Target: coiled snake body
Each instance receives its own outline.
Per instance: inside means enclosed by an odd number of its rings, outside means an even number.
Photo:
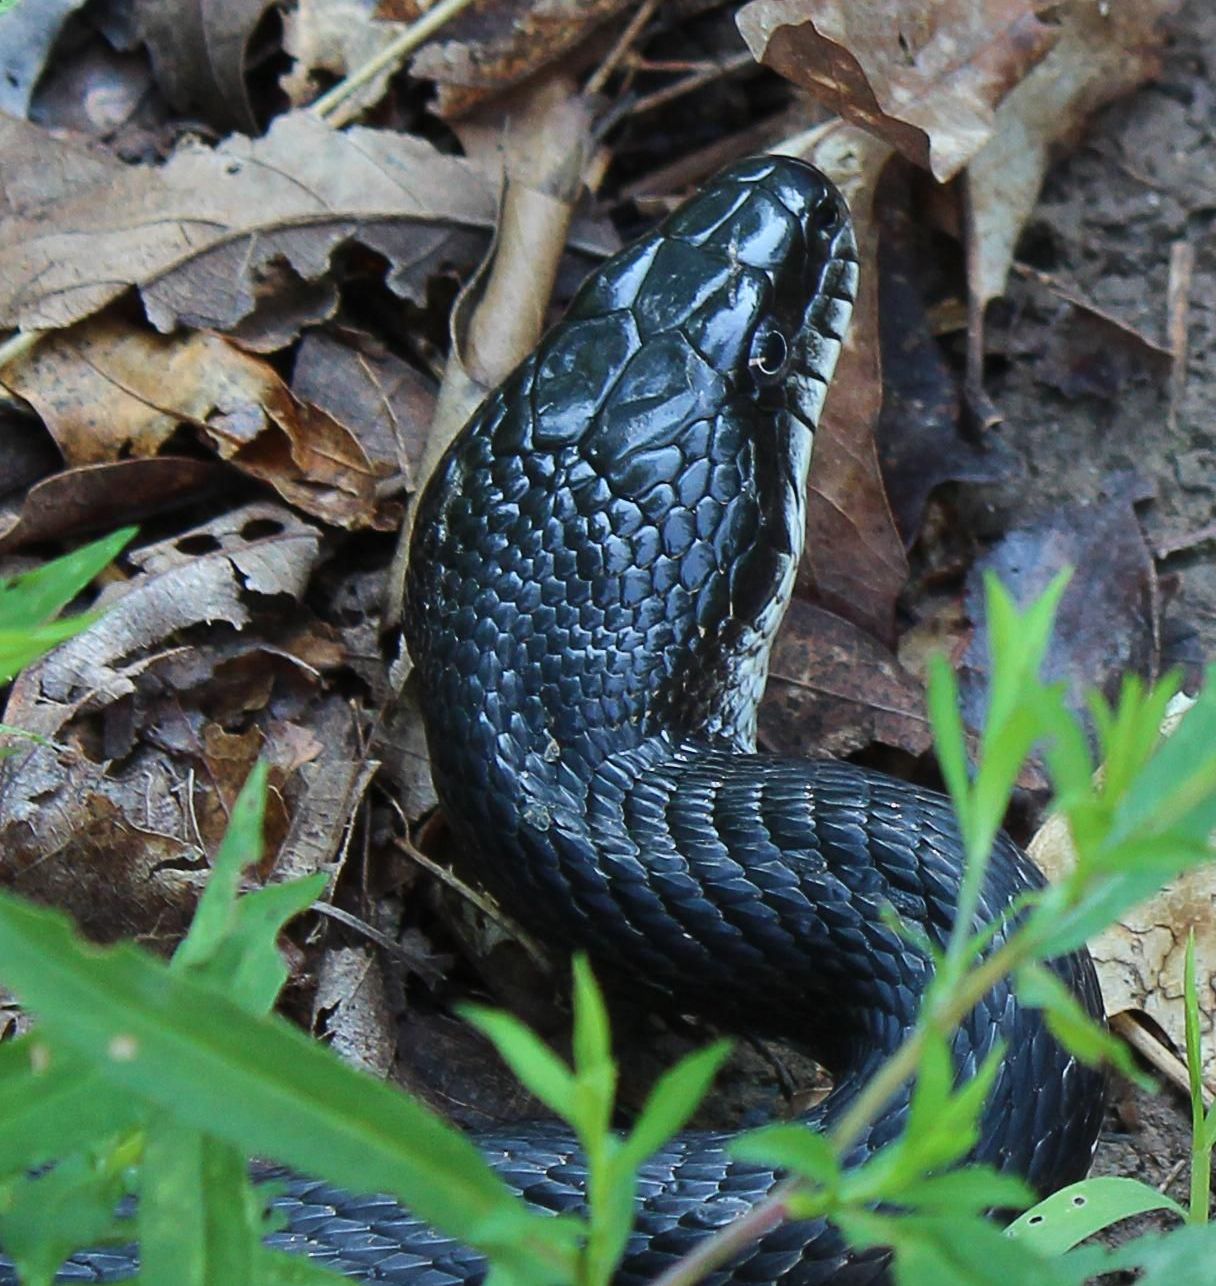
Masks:
[[[804,489],[814,427],[851,309],[858,270],[846,208],[831,185],[803,162],[766,156],[738,164],[588,279],[562,323],[484,404],[451,446],[423,495],[412,541],[406,620],[439,797],[483,880],[515,917],[559,948],[588,950],[597,967],[632,977],[676,1006],[752,1032],[800,1040],[836,1073],[836,1089],[807,1119],[821,1128],[909,1030],[931,969],[926,957],[882,921],[887,904],[939,945],[951,927],[962,857],[950,806],[937,794],[846,764],[757,755],[754,730],[772,636],[787,604],[803,539]],[[975,1156],[1049,1189],[1082,1176],[1090,1162],[1101,1110],[1100,1080],[1057,1046],[1041,1019],[1002,984],[963,1023],[952,1048],[964,1075],[1000,1040],[1006,1048]],[[483,1261],[383,1198],[362,1199],[299,1180],[279,1201],[290,1227],[273,1238],[368,1280],[431,1286],[480,1280]],[[687,1132],[645,1168],[637,1224],[619,1280],[641,1284],[765,1195],[777,1180],[771,1170],[730,1160],[722,1133]],[[823,1221],[778,1227],[715,1281],[859,1284],[884,1280],[882,1255],[853,1255]],[[581,1204],[584,1173],[576,1145],[559,1126],[543,1125],[479,1139],[492,1166],[531,1203],[556,1211]],[[990,921],[1040,876],[1003,836],[996,847],[979,916]],[[1083,953],[1055,963],[1092,1014],[1102,1012],[1091,964]],[[859,1158],[899,1134],[907,1098],[896,1101],[857,1147]]]

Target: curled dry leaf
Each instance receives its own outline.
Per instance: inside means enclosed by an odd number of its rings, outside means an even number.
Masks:
[[[789,150],[819,165],[843,190],[853,215],[862,269],[857,300],[850,329],[817,431],[807,505],[807,540],[797,591],[862,628],[886,647],[893,645],[895,603],[907,580],[907,561],[886,496],[879,466],[874,434],[882,402],[875,263],[877,236],[873,215],[874,191],[892,151],[885,143],[844,122],[831,121],[796,140]]]
[[[1216,876],[1210,863],[1187,872],[1088,942],[1097,967],[1108,1017],[1133,1010],[1147,1015],[1168,1038],[1177,1054],[1184,1056],[1186,1048],[1183,973],[1188,932],[1195,933],[1203,1072],[1209,1086],[1216,1088],[1216,993],[1212,990],[1216,973]],[[1062,879],[1075,864],[1075,854],[1065,819],[1055,814],[1041,827],[1028,846],[1029,853],[1049,878]],[[1181,695],[1174,699],[1162,727],[1163,735],[1170,735],[1193,702]]]
[[[86,532],[113,529],[174,508],[219,486],[224,471],[213,462],[178,456],[122,460],[61,470],[39,481],[10,503],[0,502],[0,553],[39,542],[55,542]]]
[[[254,133],[258,124],[246,90],[245,77],[248,45],[257,25],[274,0],[134,0],[134,15],[138,36],[148,46],[156,78],[166,97],[179,112],[199,115],[217,127]]]
[[[368,336],[348,332],[337,335],[312,330],[303,336],[293,365],[292,392],[301,401],[309,403],[349,431],[378,470],[401,473],[411,487],[424,446],[435,403],[434,386],[416,370]]]
[[[901,666],[898,659],[872,637],[839,616],[794,599],[772,652],[769,681],[760,714],[760,733],[767,748],[793,755],[820,754],[842,756],[880,742],[918,756],[929,748],[933,739],[925,711],[923,685]]]
[[[376,0],[298,0],[297,4],[283,14],[283,49],[294,61],[290,72],[280,78],[280,85],[295,107],[311,101],[318,89],[318,73],[339,80],[371,60],[398,36],[404,24],[375,19]],[[398,67],[390,65],[368,81],[355,100],[360,107],[366,108],[379,101]]]
[[[1031,0],[943,0],[928,6],[921,0],[886,2],[847,0],[750,0],[738,13],[737,24],[755,57],[795,83],[808,88],[832,110],[873,132],[944,183],[960,171],[991,136],[996,106],[1054,44],[1058,31],[1037,15],[1044,6]]]
[[[282,792],[307,749],[284,715],[291,703],[279,696],[272,719],[258,718],[272,691],[280,690],[267,668],[277,662],[287,681],[315,683],[316,675],[294,658],[289,636],[266,649],[264,631],[285,628],[284,599],[300,599],[318,554],[320,533],[280,506],[252,505],[162,544],[135,551],[128,557],[137,572],[129,582],[109,586],[99,603],[109,609],[95,624],[23,672],[10,693],[3,721],[45,740],[8,739],[12,754],[0,763],[0,872],[7,887],[69,909],[95,938],[172,933],[184,926],[204,872],[203,858],[220,840],[231,803],[255,758],[266,754],[276,766],[270,819],[276,843],[287,829]]]
[[[98,311],[132,285],[140,290],[149,319],[166,333],[179,324],[224,330],[234,327],[258,308],[261,273],[281,260],[307,282],[319,281],[328,271],[332,252],[343,243],[357,241],[382,254],[391,265],[387,284],[401,296],[418,298],[430,274],[442,263],[474,261],[495,218],[498,182],[469,161],[443,154],[417,136],[359,128],[337,133],[303,111],[279,117],[264,138],[231,137],[214,150],[189,145],[159,169],[94,164],[44,131],[22,122],[0,121],[0,150],[6,157],[5,187],[20,216],[0,223],[0,325],[36,329],[61,328]],[[575,244],[599,255],[613,244],[594,224],[576,225]]]
[[[574,72],[575,47],[610,18],[631,6],[629,0],[497,0],[476,5],[449,23],[440,38],[431,42],[414,57],[410,72],[418,78],[434,81],[438,90],[435,110],[442,116],[454,119],[484,100],[518,84],[562,57],[565,72]],[[381,0],[379,15],[412,22],[424,7],[411,0]]]
[[[998,106],[991,139],[972,157],[965,176],[970,221],[969,290],[980,307],[1003,292],[1016,241],[1035,204],[1048,163],[1051,144],[1076,134],[1093,110],[1126,93],[1156,73],[1165,36],[1163,18],[1177,11],[1180,0],[1138,0],[1133,4],[1112,4],[1107,0],[1076,0],[1056,7],[1060,38],[1048,54]]]
[[[391,1072],[396,1050],[395,1018],[387,999],[384,980],[378,955],[370,949],[341,947],[323,953],[318,973],[318,986],[313,1004],[312,1025],[313,1034],[324,1041],[348,1062],[373,1076],[383,1079]]]
[[[354,435],[322,410],[296,399],[270,364],[241,351],[219,336],[192,331],[165,337],[104,315],[54,334],[3,370],[3,384],[37,408],[69,465],[86,465],[155,454],[183,422],[192,424],[221,457],[248,474],[274,487],[282,497],[312,515],[342,527],[393,526],[400,520],[394,511],[377,507],[376,482],[392,465],[373,466]]]
[[[64,25],[75,11],[82,7],[86,0],[39,0],[39,3],[17,4],[0,12],[0,112],[15,118],[23,118],[27,115],[36,86],[45,68],[47,59]]]

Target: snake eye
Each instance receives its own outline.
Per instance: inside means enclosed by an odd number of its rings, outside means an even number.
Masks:
[[[821,233],[831,232],[836,226],[839,220],[839,211],[837,202],[830,193],[825,192],[811,212],[810,217],[811,226]]]
[[[772,321],[766,321],[759,326],[753,338],[748,363],[750,372],[757,383],[766,384],[775,382],[782,376],[789,353],[788,343],[783,333]]]

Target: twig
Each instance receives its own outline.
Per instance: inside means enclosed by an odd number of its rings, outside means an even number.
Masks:
[[[437,863],[423,853],[408,839],[395,838],[394,843],[404,851],[410,858],[473,905],[519,944],[543,970],[548,971],[549,963],[542,949],[521,927],[507,916],[496,904],[463,881],[451,871]]]
[[[1190,1091],[1189,1075],[1186,1065],[1157,1039],[1127,1011],[1121,1011],[1111,1016],[1109,1023],[1111,1029],[1148,1062],[1183,1092],[1189,1095]],[[1205,1107],[1212,1103],[1212,1090],[1205,1086]]]
[[[651,94],[640,97],[630,106],[628,115],[637,115],[664,105],[715,80],[745,69],[759,67],[749,50],[720,61],[706,70],[687,77]]]
[[[1177,427],[1178,412],[1185,393],[1187,379],[1189,303],[1195,257],[1194,246],[1187,240],[1177,240],[1171,246],[1167,295],[1167,335],[1172,357],[1169,386],[1168,421],[1171,431]]]
[[[346,101],[383,71],[400,63],[421,44],[470,4],[472,0],[440,0],[421,15],[394,40],[378,53],[347,76],[313,103],[310,110],[315,115],[323,119],[331,118]]]
[[[644,26],[657,8],[658,0],[644,0],[603,61],[586,83],[584,93],[589,97],[599,93]]]

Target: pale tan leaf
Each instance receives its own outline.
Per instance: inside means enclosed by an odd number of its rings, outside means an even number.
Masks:
[[[832,110],[877,134],[943,182],[955,175],[992,135],[995,107],[1054,43],[1057,31],[1037,16],[1043,5],[1029,0],[943,0],[927,7],[922,0],[752,0],[738,13],[737,24],[755,57],[795,83],[808,88]]]

